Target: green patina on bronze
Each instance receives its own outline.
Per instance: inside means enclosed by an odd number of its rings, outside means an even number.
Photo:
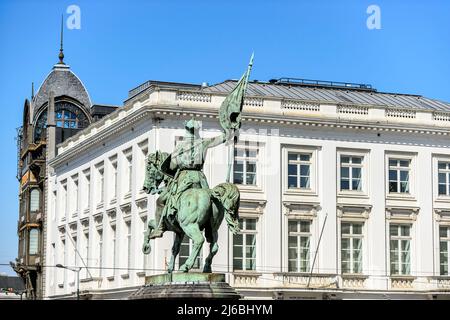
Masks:
[[[239,231],[238,220],[238,214],[240,195],[238,188],[233,184],[228,182],[222,183],[210,189],[206,178],[202,170],[208,149],[233,139],[241,126],[241,116],[245,92],[253,61],[253,54],[248,68],[237,84],[235,88],[224,101],[219,110],[219,121],[224,133],[214,138],[203,138],[199,136],[200,123],[193,119],[185,122],[186,135],[171,154],[158,151],[149,155],[147,161],[144,189],[149,194],[159,194],[156,205],[155,219],[150,219],[144,241],[143,248],[144,254],[148,254],[150,250],[150,239],[161,237],[165,231],[172,231],[176,234],[172,250],[172,254],[168,267],[169,274],[173,271],[176,257],[179,252],[182,240],[186,234],[193,242],[193,248],[187,260],[179,269],[184,272],[188,272],[192,267],[203,245],[205,238],[210,245],[210,252],[205,261],[203,272],[210,273],[212,260],[218,249],[217,241],[219,228],[224,218],[231,232],[235,234]]]

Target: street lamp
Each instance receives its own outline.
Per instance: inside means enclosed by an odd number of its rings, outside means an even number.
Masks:
[[[81,267],[73,268],[65,266],[64,266],[61,264],[57,264],[56,266],[57,268],[61,268],[69,270],[77,273],[77,300],[80,300],[79,283],[80,283],[79,278],[79,272],[80,272],[82,268]]]

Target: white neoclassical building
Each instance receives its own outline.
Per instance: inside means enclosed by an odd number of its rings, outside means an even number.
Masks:
[[[219,235],[219,251],[213,262],[213,271],[226,273],[227,281],[247,298],[304,299],[347,298],[448,298],[450,293],[449,260],[450,230],[450,104],[415,95],[382,93],[363,85],[282,79],[249,83],[244,107],[243,124],[239,140],[234,146],[221,145],[209,150],[204,170],[211,187],[226,180],[229,148],[234,148],[233,178],[241,191],[241,234],[232,236],[223,222]],[[142,192],[146,155],[159,149],[170,153],[184,134],[184,121],[192,117],[202,121],[201,136],[214,136],[220,133],[217,115],[219,106],[237,82],[232,80],[210,86],[150,81],[130,91],[124,106],[59,145],[54,159],[50,161],[47,192],[45,238],[45,296],[50,299],[74,297],[77,286],[77,271],[54,267],[58,264],[80,270],[80,290],[83,298],[124,298],[144,283],[145,276],[166,271],[174,235],[168,231],[163,238],[152,241],[152,254],[144,256],[141,250],[147,219],[154,216],[156,198]],[[190,242],[184,239],[178,264],[185,260],[190,250]],[[199,267],[209,248],[205,245],[197,265]]]

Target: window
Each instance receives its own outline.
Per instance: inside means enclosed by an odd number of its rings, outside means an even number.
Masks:
[[[340,155],[340,188],[343,192],[345,190],[352,191],[362,191],[362,177],[363,161],[363,157],[359,156]]]
[[[79,195],[78,180],[78,176],[73,180],[74,190],[73,194],[75,195],[74,200],[73,208],[73,212],[78,212]]]
[[[241,231],[237,234],[233,236],[233,270],[256,270],[256,236],[257,232],[256,230],[257,218],[239,218],[239,226]]]
[[[131,192],[132,188],[132,155],[128,155],[126,159],[127,159],[127,192]]]
[[[180,266],[184,264],[192,251],[193,247],[193,241],[186,235],[185,234],[180,247],[179,258],[179,264]],[[202,251],[200,250],[199,254],[193,266],[193,269],[200,269],[202,265]]]
[[[440,161],[438,163],[438,193],[439,195],[450,196],[450,162],[446,162]]]
[[[439,231],[440,243],[439,247],[440,253],[440,275],[447,276],[449,275],[449,262],[450,262],[449,258],[450,236],[450,226],[440,226]]]
[[[311,221],[303,220],[288,220],[288,272],[308,272],[310,267],[310,246],[311,234],[310,230],[311,226]]]
[[[38,254],[39,246],[39,230],[37,229],[31,229],[29,233],[29,254],[32,255]]]
[[[363,233],[362,235],[363,223],[357,223],[341,222],[341,263],[342,273],[362,273],[362,251]]]
[[[99,277],[102,277],[103,259],[103,230],[98,230],[98,240],[99,238],[98,245],[98,262],[99,272],[98,270]]]
[[[85,203],[85,208],[83,209],[89,209],[90,203],[91,184],[91,182],[90,173],[88,172],[86,173],[85,174],[85,180],[86,184],[85,197],[86,202]]]
[[[57,110],[55,114],[56,126],[58,127],[67,128],[71,128],[73,129],[78,128],[78,119],[75,113],[65,109],[60,109],[62,110]]]
[[[117,179],[118,175],[117,164],[117,159],[114,159],[111,164],[112,164],[112,181],[111,185],[112,189],[111,199],[116,199],[117,195],[118,183],[117,185],[118,180]]]
[[[389,159],[389,193],[410,193],[410,170],[411,160],[407,159]]]
[[[65,182],[62,183],[62,188],[63,192],[62,193],[61,210],[63,213],[62,217],[61,218],[62,220],[66,218],[68,211],[68,207],[67,209],[68,204],[67,197],[68,197],[67,190],[67,183]]]
[[[104,200],[104,167],[102,166],[98,168],[97,190],[98,194],[97,195],[97,204],[102,204]]]
[[[75,236],[72,237],[73,243],[73,265],[76,266],[77,266],[77,237]]]
[[[396,224],[390,224],[390,266],[392,275],[410,275],[410,266],[411,262],[410,251],[411,240],[410,231],[411,227],[410,225]]]
[[[116,240],[116,227],[114,226],[111,227],[112,237],[112,246],[113,248],[111,257],[112,261],[113,273],[114,275],[116,272],[116,251],[117,247]]]
[[[234,183],[238,184],[247,185],[257,185],[256,177],[258,150],[256,146],[251,146],[247,141],[244,145],[236,145],[234,152],[234,163],[233,170],[234,168],[233,179]]]
[[[84,263],[86,264],[87,268],[85,269],[85,273],[86,279],[89,275],[89,270],[88,272],[89,262],[89,234],[87,231],[85,234],[84,232],[85,244],[85,259]]]
[[[30,195],[30,211],[32,212],[37,211],[39,210],[40,200],[40,193],[39,189],[35,188],[31,190]]]
[[[132,255],[131,240],[131,222],[127,222],[126,224],[127,236],[126,240],[127,246],[127,269],[129,273],[131,266]]]
[[[300,153],[288,152],[288,187],[289,189],[293,188],[310,189],[311,169],[311,162],[312,154],[308,153]]]

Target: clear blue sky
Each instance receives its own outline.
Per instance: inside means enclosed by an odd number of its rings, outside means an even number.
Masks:
[[[2,150],[0,196],[0,263],[7,263],[15,258],[17,253],[18,183],[15,177],[17,160],[15,139],[16,127],[20,127],[24,100],[30,96],[32,80],[38,88],[58,59],[60,14],[64,13],[65,19],[70,16],[66,12],[68,5],[75,4],[81,8],[81,30],[65,30],[65,60],[83,81],[94,103],[121,104],[126,97],[128,90],[149,79],[198,83],[205,82],[214,83],[230,78],[238,78],[245,69],[251,51],[256,52],[252,78],[262,80],[279,77],[296,77],[313,79],[369,83],[380,91],[412,93],[450,101],[450,1],[349,0],[311,1],[244,1],[240,0],[204,1],[170,0],[115,1],[95,0],[51,1],[1,0],[0,6],[0,106],[3,113],[0,119],[0,136]],[[381,8],[381,30],[369,30],[366,25],[367,9],[373,3]],[[14,273],[9,268],[0,266],[0,272]]]

